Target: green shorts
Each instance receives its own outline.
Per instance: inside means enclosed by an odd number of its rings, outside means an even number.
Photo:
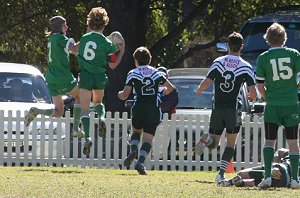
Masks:
[[[105,73],[91,73],[87,71],[83,70],[82,69],[79,75],[79,88],[90,90],[96,89],[100,90],[104,90],[107,83],[107,79],[108,79]]]
[[[75,80],[71,82],[66,84],[58,84],[48,83],[47,85],[50,95],[53,96],[63,95],[68,93],[72,91],[73,90],[76,85],[77,87],[77,81]]]
[[[242,124],[241,118],[241,114],[240,110],[234,109],[213,109],[211,114],[210,123],[210,128],[214,129],[215,130],[224,130],[225,127],[227,130],[228,131],[233,131],[234,129]]]
[[[265,107],[264,116],[264,122],[270,123],[274,123],[278,125],[282,125],[286,127],[289,127],[298,125],[300,121],[299,106],[298,104],[289,106],[280,106],[268,105],[268,103]]]

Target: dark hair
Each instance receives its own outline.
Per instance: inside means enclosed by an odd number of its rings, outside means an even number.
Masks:
[[[142,47],[137,48],[134,52],[133,54],[133,58],[138,62],[138,65],[149,65],[151,61],[152,57],[150,52],[147,48],[142,46]]]
[[[101,7],[94,7],[96,8],[92,8],[88,16],[87,20],[87,24],[90,29],[96,31],[103,30],[106,25],[108,24],[109,20],[108,14],[107,13],[105,9]]]
[[[229,50],[235,52],[239,52],[243,43],[243,37],[240,33],[234,32],[233,33],[229,35],[228,40]]]
[[[60,16],[56,16],[52,17],[49,21],[50,30],[49,32],[45,32],[46,36],[49,36],[54,33],[62,33],[62,26],[66,21],[66,19],[64,17]]]

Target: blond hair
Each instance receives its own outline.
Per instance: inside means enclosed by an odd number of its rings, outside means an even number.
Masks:
[[[270,46],[283,46],[285,43],[287,39],[287,35],[284,27],[278,23],[273,23],[267,30],[265,34],[264,33],[264,38]]]
[[[99,31],[103,30],[106,25],[108,24],[109,20],[108,14],[107,13],[105,9],[101,7],[94,7],[96,8],[92,8],[88,16],[87,20],[87,24],[89,28],[93,31]]]

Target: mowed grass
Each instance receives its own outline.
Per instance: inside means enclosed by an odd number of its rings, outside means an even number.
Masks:
[[[148,171],[148,176],[139,176],[135,170],[90,169],[66,167],[61,168],[55,167],[0,167],[0,197],[66,197],[85,197],[89,198],[96,197],[152,197],[201,197],[205,198],[210,197],[252,197],[281,197],[300,197],[300,190],[293,190],[285,188],[279,188],[267,190],[260,190],[257,188],[218,187],[213,183],[216,172],[197,171],[193,172],[165,171]],[[227,177],[231,177],[236,174],[227,174]]]

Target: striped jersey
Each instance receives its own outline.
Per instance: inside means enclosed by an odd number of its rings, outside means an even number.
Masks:
[[[159,92],[159,87],[160,85],[165,83],[166,79],[164,75],[156,69],[154,67],[147,65],[143,66],[138,66],[137,68],[133,69],[128,73],[126,81],[126,85],[128,86],[132,86],[136,95],[135,99],[135,103],[146,103],[150,105],[155,104],[158,108],[161,102],[160,96],[162,95]]]
[[[265,99],[268,104],[282,106],[294,105],[297,104],[298,98],[297,77],[297,73],[300,72],[300,54],[297,50],[290,48],[281,47],[279,48],[272,48],[265,52],[260,55],[257,60],[256,77],[256,81],[263,81],[267,89]]]
[[[213,108],[216,109],[238,109],[239,95],[240,89],[244,82],[249,86],[255,85],[255,79],[253,71],[251,65],[239,56],[227,55],[218,58],[214,61],[207,75],[207,77],[214,81],[215,90]]]

